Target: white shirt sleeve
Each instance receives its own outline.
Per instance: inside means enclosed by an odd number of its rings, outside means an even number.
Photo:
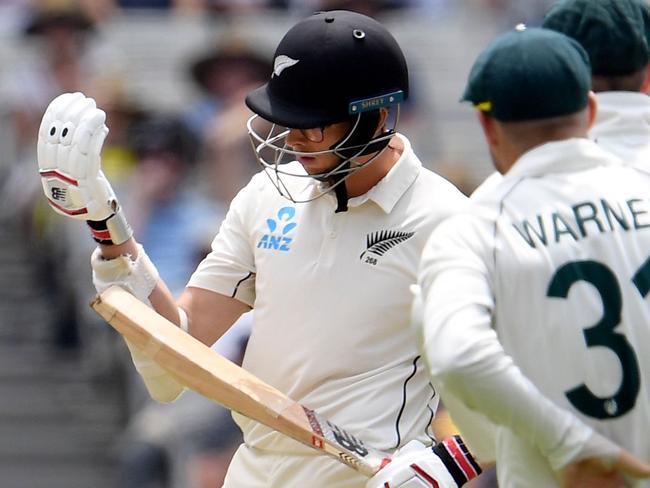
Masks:
[[[488,267],[493,251],[491,225],[481,231],[478,220],[466,215],[449,219],[434,232],[424,250],[419,279],[424,301],[424,319],[420,339],[432,380],[442,391],[454,396],[468,408],[482,413],[495,423],[510,429],[518,436],[538,448],[556,470],[585,457],[596,456],[610,459],[618,456],[620,449],[614,444],[607,441],[569,412],[557,406],[544,396],[523,374],[504,350],[492,325],[494,299],[490,284]],[[454,415],[452,404],[449,412]]]
[[[199,265],[189,280],[188,286],[202,288],[235,298],[252,307],[255,300],[255,272],[254,249],[251,240],[248,221],[249,213],[254,210],[257,201],[256,196],[259,192],[257,188],[258,181],[255,177],[233,200],[226,216],[220,228],[211,245],[211,251]]]

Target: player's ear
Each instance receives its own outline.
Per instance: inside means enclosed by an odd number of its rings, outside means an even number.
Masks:
[[[380,108],[379,111],[379,119],[375,133],[375,136],[379,135],[384,129],[387,123],[389,112],[387,108]]]
[[[499,145],[500,141],[499,132],[496,121],[495,119],[491,117],[486,113],[480,110],[477,110],[479,121],[483,130],[485,138],[487,142],[490,147],[495,147]]]
[[[643,93],[649,93],[650,91],[650,63],[648,63],[645,68],[645,75],[640,91]]]
[[[591,129],[595,121],[597,113],[597,100],[594,92],[590,90],[588,97],[587,113],[588,121],[588,129]]]

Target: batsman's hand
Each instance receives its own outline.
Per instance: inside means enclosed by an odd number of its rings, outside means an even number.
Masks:
[[[94,100],[77,92],[62,94],[52,101],[45,112],[39,129],[37,150],[39,170],[45,195],[52,208],[59,213],[73,218],[88,221],[95,241],[110,244],[119,244],[129,239],[132,233],[121,212],[113,189],[101,170],[101,162],[100,153],[109,129],[105,125],[106,115],[102,110],[98,109]]]
[[[459,436],[453,436],[431,448],[424,445],[420,441],[413,440],[396,452],[391,461],[366,483],[366,488],[458,488],[481,473],[481,469],[467,450]]]

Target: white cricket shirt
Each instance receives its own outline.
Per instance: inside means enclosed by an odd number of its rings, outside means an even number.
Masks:
[[[650,460],[650,401],[648,392],[650,367],[650,175],[626,165],[587,139],[572,139],[543,145],[526,153],[498,183],[473,199],[466,213],[452,217],[437,228],[424,249],[420,280],[425,301],[423,343],[430,372],[443,387],[471,408],[484,412],[498,425],[496,439],[497,468],[501,487],[556,487],[551,469],[565,465],[590,436],[586,424],[643,459]],[[650,486],[648,481],[633,486]]]
[[[365,195],[350,199],[348,212],[335,213],[336,201],[332,193],[306,204],[294,204],[282,197],[261,172],[236,196],[206,259],[200,265],[188,284],[234,297],[255,308],[254,322],[243,365],[245,369],[379,449],[392,449],[412,439],[430,440],[428,430],[438,399],[425,373],[409,323],[412,296],[408,287],[415,282],[422,248],[434,226],[466,204],[466,198],[448,181],[423,168],[406,138],[401,136],[404,153],[387,175]],[[310,455],[313,451],[253,421],[236,415],[248,444],[265,450]],[[310,178],[284,180],[298,200],[309,196],[318,183]],[[291,163],[293,172],[302,168],[298,163]]]
[[[597,114],[595,123],[590,132],[590,137],[597,142],[600,146],[618,156],[627,164],[637,165],[643,168],[650,168],[650,98],[647,94],[638,92],[611,91],[597,93]]]

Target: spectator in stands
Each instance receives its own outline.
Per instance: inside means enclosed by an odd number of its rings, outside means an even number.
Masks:
[[[208,50],[197,54],[188,65],[188,73],[194,85],[198,90],[198,99],[191,107],[186,116],[189,126],[202,138],[205,134],[206,128],[212,119],[217,116],[220,110],[226,108],[234,102],[243,105],[243,95],[249,86],[267,78],[272,69],[271,60],[271,55],[265,55],[249,47],[242,41],[235,39],[221,45],[216,45]]]
[[[264,82],[272,71],[270,56],[266,56],[238,41],[234,40],[229,43],[218,47],[200,55],[191,63],[188,71],[196,85],[200,89],[201,97],[185,115],[190,125],[205,140],[200,170],[204,178],[200,179],[208,184],[206,190],[213,200],[226,208],[234,196],[259,169],[250,150],[250,141],[246,134],[246,121],[252,115],[244,103],[245,93]]]
[[[130,209],[129,220],[137,238],[148,245],[149,252],[155,256],[161,273],[173,293],[184,289],[188,279],[196,264],[196,249],[202,247],[205,233],[216,232],[221,215],[215,215],[209,202],[195,191],[192,178],[195,167],[199,142],[178,115],[153,114],[136,124],[130,131],[130,141],[138,162],[131,178],[131,193],[125,196],[126,208]]]
[[[15,131],[20,146],[33,147],[33,138],[37,131],[41,113],[52,98],[61,92],[88,89],[89,84],[99,70],[98,65],[90,52],[90,38],[94,31],[94,25],[73,2],[49,2],[41,1],[29,12],[23,32],[29,45],[35,49],[21,59],[20,63],[12,67],[11,73],[7,73],[8,98],[17,102],[13,105],[14,115]]]

